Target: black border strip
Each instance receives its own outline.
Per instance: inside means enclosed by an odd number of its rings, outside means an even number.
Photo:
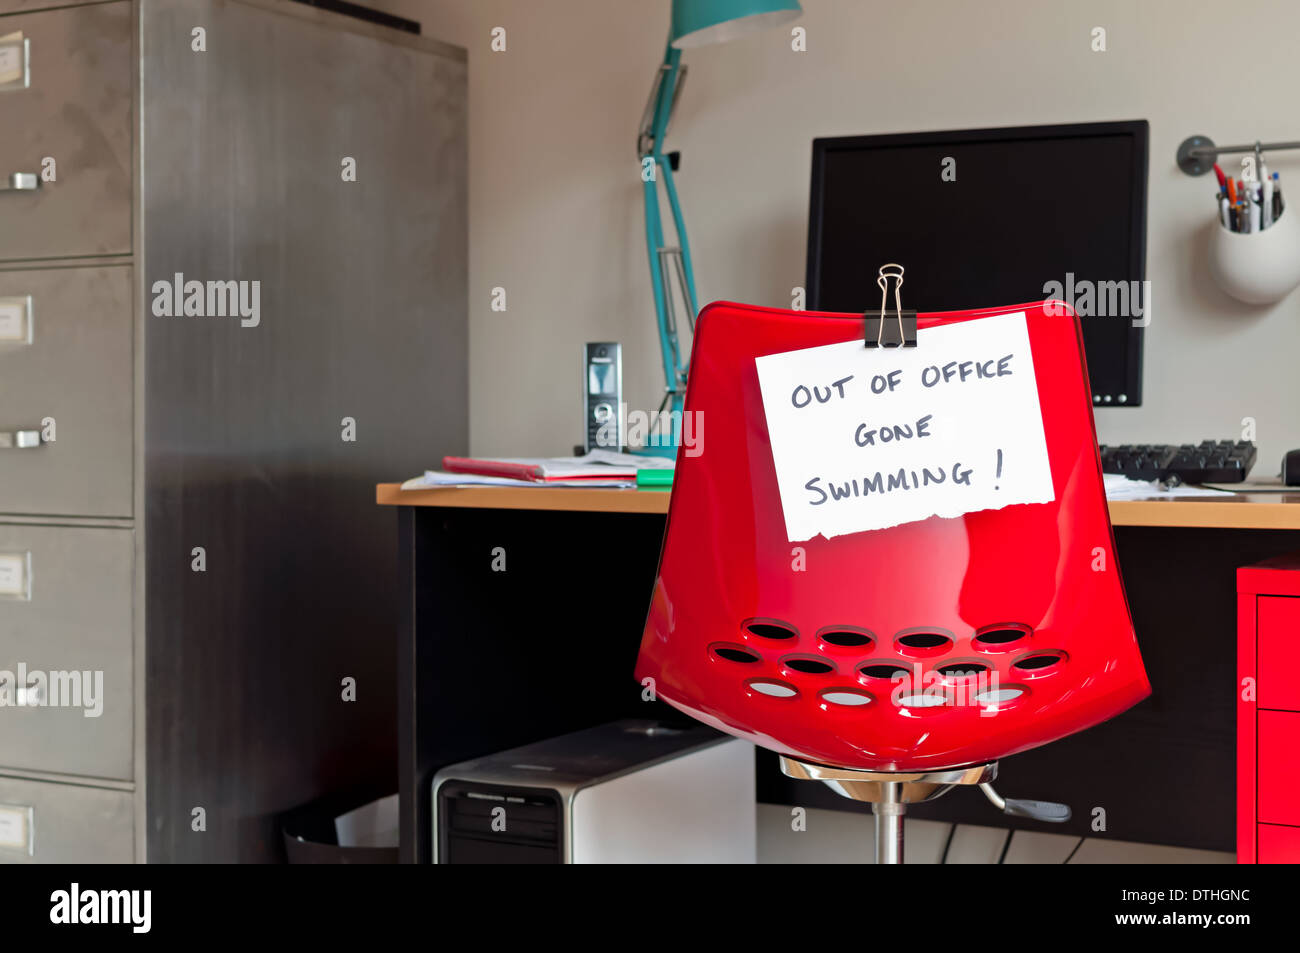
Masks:
[[[419,22],[407,19],[379,11],[344,0],[293,0],[299,3],[401,31],[415,35],[421,35],[421,26]]]

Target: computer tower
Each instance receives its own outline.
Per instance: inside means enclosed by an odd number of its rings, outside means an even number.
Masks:
[[[648,720],[621,720],[443,768],[432,781],[434,863],[755,863],[756,856],[754,746],[699,724],[684,728]]]

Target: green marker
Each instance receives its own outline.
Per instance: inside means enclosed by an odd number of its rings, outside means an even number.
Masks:
[[[637,488],[671,488],[673,483],[674,470],[670,468],[663,469],[657,468],[642,468],[637,470]]]

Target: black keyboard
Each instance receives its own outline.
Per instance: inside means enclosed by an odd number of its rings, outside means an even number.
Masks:
[[[1100,447],[1103,472],[1146,481],[1156,480],[1174,483],[1223,483],[1244,481],[1256,459],[1256,446],[1250,441],[1207,441],[1196,445],[1138,444]]]

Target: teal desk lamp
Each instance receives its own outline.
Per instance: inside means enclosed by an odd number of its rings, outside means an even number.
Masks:
[[[680,62],[682,49],[727,41],[745,33],[790,22],[802,13],[798,0],[673,0],[671,26],[667,46],[643,115],[637,146],[642,172],[647,245],[666,387],[660,413],[667,409],[672,428],[670,441],[660,432],[655,446],[646,445],[642,452],[674,458],[678,446],[689,359],[680,347],[672,282],[676,277],[692,335],[697,310],[694,278],[686,230],[673,177],[680,155],[662,152],[664,139],[687,72]],[[677,246],[666,245],[658,195],[658,181],[663,182],[678,242]]]

